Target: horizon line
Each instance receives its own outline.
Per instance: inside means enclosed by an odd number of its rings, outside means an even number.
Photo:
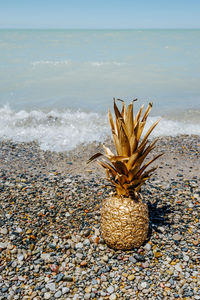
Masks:
[[[200,29],[200,27],[161,27],[160,28],[156,27],[146,28],[147,27],[129,28],[82,28],[58,27],[59,28],[44,27],[38,28],[40,27],[29,27],[25,28],[21,27],[0,27],[0,30],[196,30]]]

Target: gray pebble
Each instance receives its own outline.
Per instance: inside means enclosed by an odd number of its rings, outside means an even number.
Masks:
[[[44,299],[50,299],[52,295],[50,292],[45,292],[44,295]]]
[[[61,290],[60,289],[59,291],[57,291],[54,295],[55,298],[60,298],[62,294]]]
[[[107,289],[107,292],[110,294],[112,294],[114,291],[115,290],[113,286],[109,286]]]
[[[67,287],[62,287],[62,294],[65,294],[70,292],[70,289]]]
[[[83,244],[84,243],[80,242],[76,244],[75,247],[77,249],[82,249],[83,248]]]
[[[173,239],[177,241],[181,240],[182,236],[179,234],[174,234],[172,237]]]

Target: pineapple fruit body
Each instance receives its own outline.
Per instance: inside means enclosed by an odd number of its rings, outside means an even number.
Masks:
[[[125,197],[115,195],[103,200],[102,204],[101,215],[101,228],[102,236],[106,243],[111,247],[115,249],[120,249],[127,250],[140,247],[146,239],[148,234],[149,222],[148,206],[141,199],[135,200]]]

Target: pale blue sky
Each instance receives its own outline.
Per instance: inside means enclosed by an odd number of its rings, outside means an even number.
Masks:
[[[153,28],[200,28],[200,0],[115,0],[0,0],[0,28],[78,28],[82,29],[86,28],[90,29],[103,28]]]

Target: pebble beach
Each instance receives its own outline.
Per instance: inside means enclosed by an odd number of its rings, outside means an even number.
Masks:
[[[153,154],[164,153],[155,163],[158,167],[155,173],[143,187],[142,192],[144,200],[148,203],[150,216],[150,227],[148,239],[141,248],[128,251],[116,251],[108,247],[101,238],[100,225],[100,216],[101,200],[106,197],[112,190],[105,178],[105,174],[96,163],[86,164],[90,156],[103,149],[100,143],[81,145],[71,152],[58,152],[43,151],[36,142],[18,144],[12,141],[0,141],[0,299],[31,299],[35,300],[44,299],[107,299],[111,300],[120,299],[200,299],[200,164],[200,136],[190,135],[184,135],[175,137],[161,137]],[[111,141],[107,140],[105,144],[112,147]]]

